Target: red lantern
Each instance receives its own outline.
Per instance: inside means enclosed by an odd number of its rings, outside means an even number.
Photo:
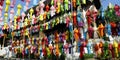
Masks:
[[[73,15],[73,23],[76,27],[77,23],[76,16],[77,14],[74,10]]]
[[[50,8],[48,4],[46,6],[46,11],[48,12]]]
[[[115,11],[119,11],[120,7],[116,4],[115,3],[114,9]]]

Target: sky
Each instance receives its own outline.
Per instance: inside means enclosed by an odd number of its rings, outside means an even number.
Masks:
[[[101,0],[101,4],[102,4],[103,9],[106,9],[109,3],[112,3],[114,6],[116,4],[120,5],[120,0]],[[16,0],[16,4],[15,3],[14,10],[15,10],[15,14],[17,12],[17,5],[20,4],[22,5],[22,9],[21,12],[24,12],[24,7],[26,3],[25,0],[24,0],[24,2],[20,0]],[[40,0],[31,0],[30,4],[29,4],[29,8],[30,8],[34,6],[34,2],[37,1],[37,5],[39,3]],[[5,24],[3,22],[0,22],[0,28],[1,28],[1,25]],[[4,10],[2,10],[2,14],[3,16],[2,16],[4,18]],[[4,8],[3,9],[5,9],[5,7],[6,6],[5,1],[3,6]],[[9,8],[9,11],[11,10],[11,8]],[[8,12],[8,15],[11,14]],[[13,0],[10,0],[13,1]],[[5,0],[6,1],[6,0]],[[1,17],[0,17],[1,18]]]

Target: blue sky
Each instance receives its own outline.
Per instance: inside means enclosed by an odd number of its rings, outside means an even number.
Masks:
[[[103,8],[103,9],[107,9],[106,8],[108,5],[110,1],[113,5],[115,4],[119,4],[120,6],[120,0],[101,0]],[[15,12],[16,14],[17,9],[17,5],[20,4],[22,5],[22,9],[21,12],[25,12],[24,11],[25,2],[24,2],[20,0],[16,0],[16,3],[14,7]],[[29,3],[29,8],[34,6],[34,4],[33,4],[35,0],[31,0],[30,5]],[[2,14],[3,16],[1,17],[5,18],[3,17],[4,15],[4,9],[3,11],[2,9]],[[3,24],[3,22],[0,22],[0,24],[4,25]],[[4,3],[4,8],[5,10],[5,1]],[[38,4],[38,2],[40,0],[36,0]],[[9,8],[9,10],[10,12],[11,8]],[[9,11],[8,13],[9,15]],[[11,1],[12,1],[13,0],[11,0]],[[26,0],[24,0],[24,1],[25,1]]]

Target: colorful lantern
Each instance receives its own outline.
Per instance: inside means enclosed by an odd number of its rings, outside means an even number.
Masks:
[[[21,8],[22,8],[21,4],[18,4],[17,7],[18,11],[17,9],[17,15],[20,16],[21,12]]]
[[[118,43],[115,39],[113,42],[113,47],[115,48],[114,52],[115,50],[115,56],[118,57]]]
[[[1,5],[0,8],[0,18],[1,16],[3,7]]]
[[[6,0],[6,4],[5,11],[7,13],[9,9],[10,1],[11,0]]]
[[[69,0],[64,0],[65,6],[65,10],[68,10],[69,9],[69,5],[68,7]]]
[[[72,0],[73,7],[76,8],[76,0]]]
[[[30,19],[32,19],[32,15],[34,12],[33,8],[31,8],[29,12],[30,12]]]
[[[17,0],[13,0],[10,5],[11,8],[14,8],[16,1]]]
[[[101,23],[98,28],[99,30],[100,37],[103,37],[104,35],[104,27],[102,23]]]

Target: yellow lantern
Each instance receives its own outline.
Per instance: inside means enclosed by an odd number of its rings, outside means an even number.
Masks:
[[[17,7],[18,10],[17,11],[18,16],[20,16],[20,11],[22,7],[21,4],[18,4]]]
[[[30,17],[32,20],[32,15],[34,12],[33,8],[31,8],[29,12],[30,12]]]
[[[8,12],[10,3],[10,0],[6,0],[6,3],[5,12]]]
[[[8,14],[9,13],[5,13],[4,15],[5,19],[4,22],[6,23],[7,22]]]
[[[82,3],[85,4],[86,4],[86,0],[82,0]]]
[[[14,16],[14,29],[16,29],[17,23],[16,25],[17,20],[16,22],[17,16]]]

